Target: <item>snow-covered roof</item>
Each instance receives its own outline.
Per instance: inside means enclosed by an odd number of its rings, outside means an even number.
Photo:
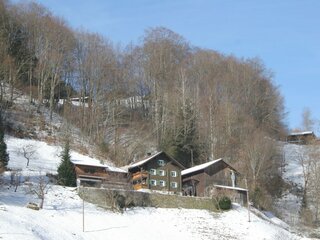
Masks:
[[[123,169],[111,166],[108,166],[107,169],[107,171],[117,172],[126,173],[128,172],[124,170]]]
[[[87,161],[89,160],[84,160],[72,159],[71,161],[73,164],[80,165],[92,166],[97,167],[106,167],[104,168],[108,167],[107,165],[103,164],[102,164],[98,161],[93,160]]]
[[[300,135],[307,135],[314,134],[313,131],[306,131],[302,132],[294,132],[289,134],[289,136]]]
[[[158,152],[152,155],[147,158],[133,164],[128,167],[128,169],[129,169],[140,166],[149,161],[155,157],[162,153],[162,151],[160,152]]]
[[[83,160],[72,159],[71,162],[76,165],[82,165],[96,167],[106,168],[107,171],[118,172],[126,173],[126,171],[122,169],[115,167],[100,163],[100,161],[98,160],[90,159],[81,159]]]
[[[219,185],[214,185],[214,187],[222,188],[234,190],[245,191],[249,191],[247,189],[236,187],[229,186]]]
[[[209,162],[198,165],[184,170],[181,173],[181,175],[185,175],[191,173],[191,172],[195,172],[206,168],[224,159],[220,158],[220,159],[209,161]]]

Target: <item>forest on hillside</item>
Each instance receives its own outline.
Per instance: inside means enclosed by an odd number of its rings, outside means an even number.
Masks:
[[[273,82],[273,75],[259,59],[241,59],[214,51],[193,46],[180,35],[164,27],[148,28],[138,43],[121,46],[102,35],[84,30],[72,29],[65,20],[52,14],[48,9],[34,2],[14,4],[7,0],[0,0],[0,98],[2,111],[12,107],[14,89],[19,89],[29,96],[30,104],[45,105],[49,108],[51,119],[54,112],[58,113],[75,126],[118,165],[127,164],[153,150],[164,150],[187,167],[221,157],[239,169],[243,176],[247,179],[255,201],[262,206],[267,206],[270,201],[265,197],[275,194],[271,181],[280,181],[279,164],[276,142],[285,132],[283,99],[277,87]],[[71,104],[72,97],[81,101],[78,107]],[[62,106],[58,104],[60,98],[66,100]],[[4,94],[11,96],[4,101]]]

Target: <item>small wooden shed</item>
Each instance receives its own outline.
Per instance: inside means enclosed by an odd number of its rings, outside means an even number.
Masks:
[[[288,135],[286,140],[288,143],[299,144],[307,144],[315,140],[316,140],[316,135],[311,131],[306,131],[304,132],[294,132]]]

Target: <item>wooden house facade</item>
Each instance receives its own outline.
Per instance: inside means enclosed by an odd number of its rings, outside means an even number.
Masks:
[[[133,164],[128,167],[128,171],[131,176],[131,181],[132,185],[135,190],[145,189],[149,189],[155,191],[159,191],[171,193],[180,193],[182,189],[181,172],[184,168],[180,163],[164,152],[160,152],[149,156],[145,159]]]
[[[131,189],[130,183],[127,172],[121,169],[90,161],[90,163],[85,161],[77,160],[72,160],[73,165],[74,163],[77,180],[77,186],[83,186],[100,187],[114,189]]]
[[[213,193],[213,191],[218,192],[224,191],[225,192],[232,192],[234,195],[232,200],[243,204],[247,201],[246,200],[247,190],[242,188],[237,187],[237,179],[240,174],[232,167],[228,164],[222,159],[216,159],[203,164],[183,170],[181,173],[182,176],[183,192],[184,195],[204,197],[211,196]]]

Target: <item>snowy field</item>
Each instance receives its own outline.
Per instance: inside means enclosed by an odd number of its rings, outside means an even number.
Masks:
[[[147,208],[133,208],[121,214],[105,210],[88,203],[84,203],[84,232],[83,228],[83,215],[82,211],[83,201],[78,197],[76,188],[68,188],[52,185],[47,193],[42,210],[37,211],[26,208],[27,202],[34,202],[39,203],[39,199],[32,195],[26,194],[27,185],[22,184],[15,193],[14,187],[9,185],[10,173],[6,172],[1,178],[3,183],[0,187],[0,239],[90,239],[115,239],[119,240],[126,239],[154,239],[218,239],[262,239],[304,239],[280,227],[283,223],[271,214],[266,214],[263,219],[251,213],[251,222],[248,222],[248,213],[246,209],[234,204],[233,209],[223,213],[214,213],[202,210]],[[7,136],[6,140],[10,157],[9,168],[14,169],[21,169],[23,177],[33,176],[50,172],[55,172],[60,160],[59,155],[61,148],[48,145],[42,142],[30,140],[23,140]],[[26,167],[26,160],[19,151],[26,144],[33,144],[37,149],[35,158],[30,160],[29,167]],[[72,158],[83,158],[87,161],[99,161],[94,159],[72,152]]]

